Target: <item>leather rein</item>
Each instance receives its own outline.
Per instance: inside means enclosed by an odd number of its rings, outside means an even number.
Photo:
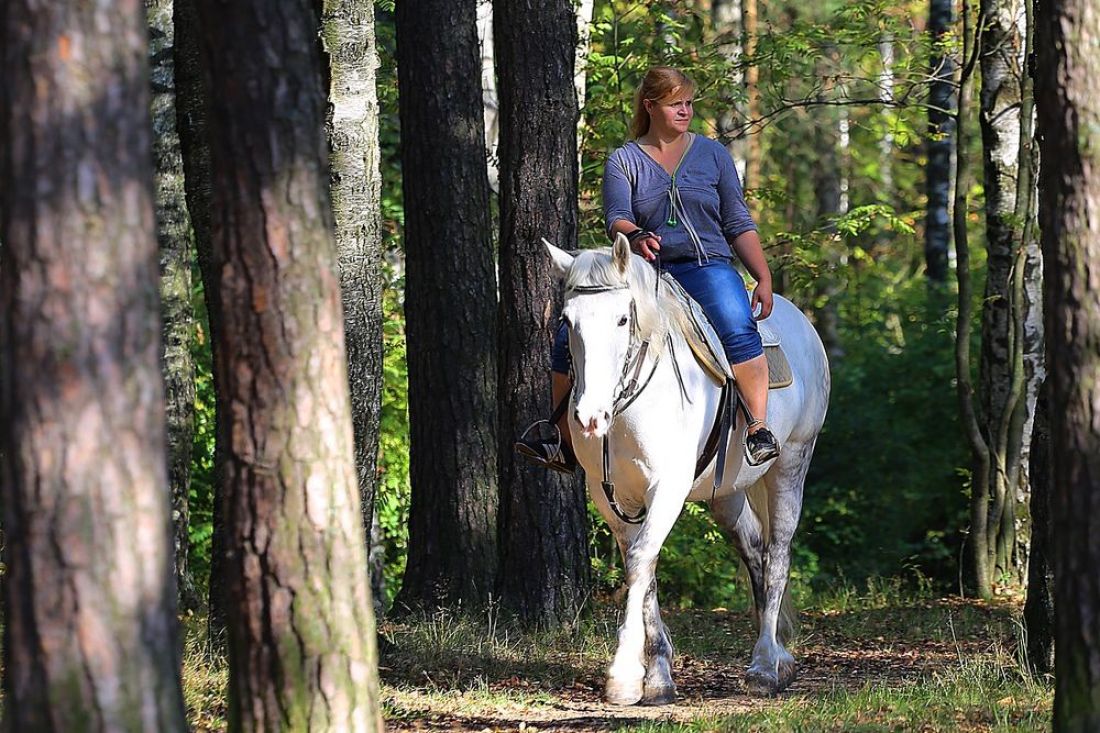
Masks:
[[[650,346],[648,338],[638,343],[637,312],[636,304],[633,298],[630,305],[631,331],[627,354],[617,386],[618,391],[612,405],[612,419],[626,410],[641,394],[650,383],[660,362],[660,356],[655,357],[647,378],[639,386],[639,381]],[[712,499],[720,486],[724,475],[726,449],[736,407],[735,402],[740,402],[738,390],[734,389],[732,381],[727,381],[722,390],[718,412],[702,454],[697,460],[694,479],[699,477],[717,453],[719,462],[716,471]],[[630,524],[640,524],[648,513],[644,504],[638,512],[632,515],[626,512],[616,500],[614,483],[610,477],[609,439],[605,433],[602,443],[603,478],[601,485],[610,508],[621,521]],[[596,293],[629,288],[627,284],[612,286],[575,286],[570,290],[583,293]],[[683,395],[687,396],[683,378],[676,363],[672,337],[670,332],[666,337],[669,350],[673,357],[674,370]],[[572,388],[558,408],[562,411],[569,402]],[[571,374],[571,382],[575,384],[575,375]]]

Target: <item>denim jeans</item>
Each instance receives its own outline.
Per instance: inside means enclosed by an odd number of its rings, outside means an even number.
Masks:
[[[713,257],[709,262],[700,265],[695,259],[673,263],[663,263],[662,269],[670,273],[692,298],[698,302],[717,332],[731,364],[740,364],[763,354],[763,348],[757,325],[751,313],[749,296],[740,274],[730,261]],[[569,373],[568,329],[562,321],[555,336],[551,357],[551,367],[554,372]]]

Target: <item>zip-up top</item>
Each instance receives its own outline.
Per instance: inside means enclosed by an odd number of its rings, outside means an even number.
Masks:
[[[711,258],[730,259],[733,255],[726,240],[757,228],[748,211],[736,169],[727,150],[718,142],[688,132],[690,139],[678,165],[671,175],[636,142],[632,141],[614,151],[606,163],[603,182],[604,213],[608,234],[615,221],[626,220],[661,236],[661,259],[667,263],[695,259],[701,264]]]

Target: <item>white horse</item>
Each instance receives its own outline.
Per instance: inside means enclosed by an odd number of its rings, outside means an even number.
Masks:
[[[627,239],[620,234],[611,250],[585,251],[575,257],[547,243],[555,276],[565,282],[564,309],[575,380],[569,422],[575,452],[586,473],[590,495],[610,527],[624,558],[628,591],[625,615],[605,687],[607,701],[618,704],[664,704],[676,698],[671,671],[673,648],[658,605],[655,572],[659,552],[686,500],[705,500],[744,560],[750,579],[759,634],[746,675],[746,685],[753,694],[774,695],[794,681],[796,662],[784,646],[793,618],[788,617],[787,591],[791,540],[800,517],[804,482],[818,433],[825,419],[830,383],[826,353],[812,325],[795,306],[778,295],[768,322],[779,333],[793,373],[793,384],[769,394],[767,422],[782,446],[781,456],[758,467],[749,467],[741,449],[746,425],[740,417],[731,433],[723,484],[712,498],[716,458],[697,479],[695,465],[719,412],[720,389],[695,360],[684,339],[686,324],[678,303],[650,265],[630,252]],[[601,480],[613,482],[613,506]],[[644,511],[644,519],[635,524],[628,520]]]

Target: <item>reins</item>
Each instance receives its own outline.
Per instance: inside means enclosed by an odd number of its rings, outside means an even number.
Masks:
[[[698,478],[717,453],[712,500],[723,483],[728,441],[737,409],[748,411],[731,379],[723,387],[715,422],[702,453],[697,462],[694,478]],[[643,340],[635,352],[637,332],[637,305],[631,299],[631,341],[619,381],[620,388],[613,402],[612,418],[624,412],[643,393],[655,374],[660,362],[660,356],[655,357],[647,378],[639,385],[639,381],[650,347],[650,339]],[[633,515],[626,512],[615,498],[615,483],[611,480],[610,459],[610,442],[606,433],[602,441],[602,459],[603,477],[601,485],[609,506],[617,518],[627,524],[640,524],[648,513],[644,505]],[[676,362],[672,334],[666,334],[674,372],[682,393],[691,402],[679,366]],[[628,284],[609,286],[573,286],[573,292],[596,293],[629,288]],[[555,425],[569,402],[572,392],[572,387],[555,411],[551,421]],[[658,256],[654,296],[658,296],[660,285],[660,261]]]

